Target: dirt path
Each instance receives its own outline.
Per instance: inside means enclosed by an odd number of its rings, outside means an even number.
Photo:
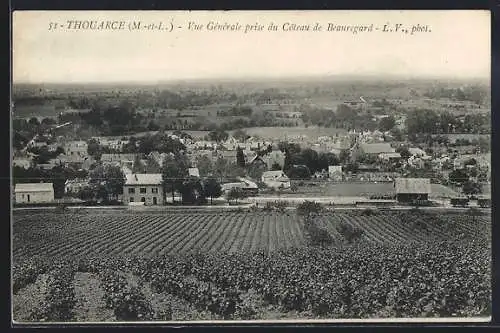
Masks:
[[[100,285],[98,277],[91,273],[76,272],[74,279],[74,287],[76,302],[75,309],[74,307],[76,321],[96,322],[108,321],[116,321],[113,310],[105,308],[105,303],[103,299],[104,292]]]
[[[17,294],[13,295],[12,303],[13,319],[16,322],[33,322],[31,315],[44,301],[47,287],[48,274],[41,274],[34,283],[28,285],[17,292]]]

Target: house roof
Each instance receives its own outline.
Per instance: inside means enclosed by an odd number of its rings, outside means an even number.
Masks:
[[[410,154],[415,155],[426,155],[426,152],[423,150],[419,148],[416,148],[412,147],[414,148],[409,148],[408,150]]]
[[[431,186],[429,178],[396,178],[395,183],[396,193],[403,193],[407,194],[416,193],[420,194],[424,193],[431,194]]]
[[[160,185],[162,182],[162,174],[142,174],[137,173],[133,174],[125,174],[126,178],[125,185]]]
[[[23,183],[21,184],[16,184],[15,188],[15,192],[42,192],[53,191],[53,183]]]
[[[383,153],[379,154],[379,157],[384,158],[384,157],[391,158],[401,158],[401,157],[400,153],[395,152],[393,153]]]
[[[200,177],[199,170],[198,168],[189,168],[188,171],[189,176]]]
[[[289,179],[283,171],[279,170],[275,171],[267,171],[262,174],[262,179],[267,178],[272,178],[276,180],[284,181]]]
[[[227,158],[236,159],[236,150],[230,151],[232,150],[219,150],[218,153],[218,155],[224,157],[222,158]]]
[[[257,189],[258,187],[258,185],[256,183],[249,179],[241,177],[238,177],[238,178],[241,182],[245,183],[247,188],[253,188]]]
[[[82,140],[78,140],[76,141],[68,141],[65,146],[74,148],[75,147],[83,147],[87,146],[87,142]]]
[[[390,146],[390,144],[386,143],[365,143],[360,145],[360,149],[361,148],[363,152],[370,154],[391,153],[395,152],[395,149]]]
[[[134,161],[136,156],[139,154],[102,154],[101,159],[101,161]]]
[[[250,164],[251,164],[258,160],[260,160],[260,161],[265,163],[262,157],[257,154],[247,163]]]

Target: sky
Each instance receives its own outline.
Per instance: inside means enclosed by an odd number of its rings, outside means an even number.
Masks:
[[[490,44],[490,13],[486,11],[450,11],[283,11],[275,12],[229,11],[225,12],[213,11],[187,12],[135,11],[107,12],[87,11],[72,12],[56,11],[18,11],[13,13],[12,50],[12,78],[14,83],[142,82],[194,79],[267,77],[280,78],[301,76],[370,75],[383,75],[413,77],[489,78],[491,57]],[[49,31],[50,22],[67,26],[67,20],[110,21],[124,21],[125,30],[106,31],[57,29]],[[337,25],[373,25],[381,30],[361,33],[325,31],[329,23]],[[381,32],[385,24],[393,28],[397,23],[410,30],[414,25],[429,26],[430,32],[411,35],[401,32]],[[171,31],[128,30],[129,23],[138,21],[169,27],[172,21],[175,30]],[[211,22],[240,24],[242,31],[207,31],[207,24]],[[317,23],[324,27],[322,31],[282,31],[285,23],[313,26]],[[262,24],[263,30],[244,33],[246,25]],[[187,28],[191,21],[204,26],[202,31],[191,31]],[[272,23],[278,26],[278,31],[268,31],[268,26]]]

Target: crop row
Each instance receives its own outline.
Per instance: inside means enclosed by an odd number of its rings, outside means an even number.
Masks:
[[[187,273],[195,275],[199,280],[210,282],[224,289],[233,288],[242,292],[252,289],[257,290],[267,302],[280,306],[283,311],[309,311],[320,316],[329,315],[335,317],[364,317],[372,315],[391,316],[428,316],[479,315],[486,313],[489,308],[489,267],[488,252],[472,247],[462,252],[462,245],[458,246],[443,243],[428,247],[410,248],[405,247],[397,248],[375,247],[349,248],[333,251],[326,249],[304,250],[268,257],[265,253],[239,256],[235,255],[213,258],[199,254],[190,256],[186,261]]]
[[[13,264],[12,269],[12,288],[14,295],[21,289],[32,283],[34,283],[40,274],[46,273],[48,268],[45,260],[39,260],[35,257],[33,257],[20,264]]]
[[[260,305],[244,303],[244,294],[253,291],[267,304],[274,305],[282,312],[294,311],[311,314],[317,317],[342,318],[397,317],[448,316],[472,316],[489,315],[491,311],[490,251],[482,242],[468,241],[463,243],[441,242],[411,246],[399,245],[378,245],[363,243],[337,246],[333,248],[310,248],[282,250],[271,253],[264,251],[226,254],[197,252],[184,255],[159,256],[152,258],[107,258],[81,259],[75,264],[56,265],[48,268],[50,273],[45,310],[36,309],[41,320],[71,320],[71,311],[74,299],[71,286],[74,270],[97,273],[101,278],[107,304],[114,310],[117,318],[121,320],[168,320],[169,315],[155,313],[142,291],[141,283],[148,282],[154,292],[172,294],[187,301],[200,310],[208,310],[221,319],[253,319]],[[138,288],[132,287],[120,272],[129,272],[140,278]]]
[[[151,289],[157,292],[172,294],[189,302],[198,309],[204,311],[209,311],[214,314],[223,319],[230,319],[236,312],[240,310],[241,300],[239,292],[233,288],[221,288],[211,283],[199,280],[189,275],[189,263],[185,261],[179,261],[173,258],[169,260],[158,261],[153,259],[149,260],[133,261],[129,266],[133,273],[151,284]]]
[[[100,272],[101,285],[104,291],[104,298],[106,306],[114,311],[116,318],[121,321],[149,321],[155,319],[155,314],[151,305],[139,288],[135,286],[130,286],[125,278],[117,272],[113,270],[106,269]]]
[[[39,254],[55,257],[63,257],[69,255],[77,257],[117,255],[121,254],[151,256],[192,251],[198,249],[205,251],[232,252],[265,249],[271,250],[294,247],[303,245],[303,234],[296,230],[299,219],[282,214],[263,214],[247,213],[222,215],[206,214],[140,215],[136,214],[126,215],[112,215],[94,216],[90,214],[66,216],[60,214],[44,215],[39,221],[24,215],[14,226],[14,258],[24,258]]]
[[[71,321],[74,317],[73,309],[76,303],[75,295],[73,285],[75,270],[72,264],[59,264],[50,271],[48,279],[46,292],[44,300],[32,313],[32,317],[35,321],[52,322],[62,322]]]

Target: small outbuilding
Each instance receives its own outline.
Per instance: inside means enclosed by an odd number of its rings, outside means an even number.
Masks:
[[[429,178],[396,178],[394,184],[396,193],[397,201],[401,203],[409,203],[415,201],[427,201],[428,197],[431,192],[431,184]]]
[[[19,184],[16,184],[14,192],[15,192],[15,203],[49,203],[54,202],[54,192],[53,183],[23,183]]]

